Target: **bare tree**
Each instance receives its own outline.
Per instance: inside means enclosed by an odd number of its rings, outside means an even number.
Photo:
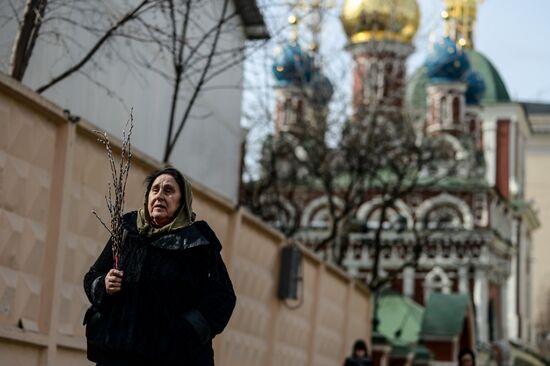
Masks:
[[[15,79],[21,81],[22,79],[38,37],[46,9],[47,5],[47,0],[27,0],[24,9],[23,19],[21,23],[15,39],[12,54],[10,60],[10,67],[9,74]]]
[[[361,242],[368,247],[373,262],[369,285],[375,291],[389,283],[407,267],[416,267],[424,246],[430,235],[422,223],[413,222],[409,234],[412,244],[401,266],[379,277],[383,249],[389,245],[384,237],[388,231],[403,230],[398,223],[388,223],[389,211],[395,207],[396,202],[415,192],[432,189],[456,169],[455,157],[440,138],[426,134],[423,122],[412,118],[416,114],[399,110],[388,111],[385,105],[372,104],[365,108],[356,108],[354,115],[349,115],[350,102],[341,83],[336,83],[330,113],[326,113],[327,101],[318,95],[324,90],[314,83],[298,82],[293,87],[295,96],[308,106],[296,112],[291,124],[269,136],[263,143],[256,174],[251,175],[244,184],[240,203],[282,231],[287,237],[304,241],[316,250],[342,266],[350,244],[350,234],[368,231],[368,239]],[[327,217],[322,230],[302,226],[301,218],[304,208],[315,197],[326,197]],[[254,122],[262,125],[274,123],[273,107],[274,93],[255,92],[259,99],[271,97],[271,101],[257,101],[249,114],[265,120]],[[355,219],[359,207],[374,196],[382,198],[378,208],[377,224],[373,227]],[[386,99],[401,98],[400,91],[386,90]],[[345,70],[340,70],[333,80],[345,80]],[[330,64],[323,69],[333,69]],[[272,83],[265,88],[274,88]]]
[[[132,8],[105,30],[93,45],[82,57],[79,61],[58,75],[52,78],[50,81],[36,89],[37,93],[42,93],[78,71],[87,64],[106,42],[116,35],[116,31],[127,23],[138,18],[141,12],[146,12],[148,8],[145,6],[148,5],[151,9],[153,6],[152,1],[148,0],[142,0],[138,5]]]
[[[268,40],[247,43],[243,46],[241,41],[228,41],[226,37],[242,26],[236,17],[247,11],[247,2],[238,2],[236,6],[230,6],[231,1],[213,2],[198,0],[154,0],[124,1],[112,6],[81,0],[70,1],[58,0],[27,0],[23,8],[13,0],[9,0],[13,13],[17,15],[22,12],[10,59],[10,74],[18,80],[22,80],[37,42],[54,43],[61,46],[66,54],[75,60],[35,90],[39,93],[43,93],[76,74],[84,75],[93,83],[111,95],[117,95],[117,90],[112,90],[88,74],[91,69],[103,69],[105,60],[98,56],[103,52],[110,52],[131,69],[136,79],[147,73],[152,73],[165,79],[172,89],[172,97],[166,107],[170,111],[167,123],[167,135],[164,147],[163,161],[168,162],[187,122],[192,115],[197,99],[204,90],[204,86],[218,75],[241,63],[250,55],[265,46]],[[90,42],[83,42],[75,35],[83,33]],[[219,42],[225,36],[225,42]]]
[[[98,37],[94,44],[84,52],[79,61],[72,65],[43,85],[37,88],[37,92],[41,93],[82,69],[105,44],[117,35],[117,31],[121,29],[125,24],[134,20],[144,13],[158,6],[162,2],[157,0],[142,0],[135,6],[128,5],[122,16],[114,19],[104,7],[96,4],[90,5],[80,0],[70,2],[59,0],[26,0],[22,9],[23,15],[18,23],[18,29],[14,39],[10,60],[9,73],[15,79],[21,81],[23,78],[37,42],[42,37],[53,36],[58,38],[69,39],[71,35],[60,30],[65,23],[84,29]],[[81,13],[82,18],[80,22],[69,17],[66,13]],[[13,0],[8,1],[16,16],[19,9]],[[96,21],[99,17],[104,19],[101,25],[93,24],[91,20]],[[44,30],[42,26],[53,23],[53,28]]]
[[[430,175],[426,174],[431,165],[439,165],[442,158],[439,153],[440,146],[414,132],[411,125],[405,120],[390,120],[384,116],[373,115],[358,122],[349,122],[344,126],[340,140],[335,147],[329,146],[315,128],[304,128],[301,133],[284,134],[277,137],[271,137],[266,140],[262,156],[260,177],[246,185],[243,203],[262,218],[273,223],[289,237],[309,241],[314,251],[332,253],[329,257],[341,265],[347,252],[350,233],[370,230],[372,235],[365,244],[372,248],[373,263],[369,285],[374,290],[383,286],[408,266],[416,267],[421,253],[421,246],[425,239],[425,234],[414,229],[412,233],[415,245],[411,249],[409,257],[402,266],[383,278],[379,278],[379,267],[383,249],[386,244],[382,235],[387,231],[401,230],[399,227],[388,226],[388,212],[397,201],[416,191],[431,188],[446,175],[447,170]],[[309,237],[298,219],[313,195],[327,197],[328,217],[322,236]],[[383,198],[378,208],[377,227],[367,227],[365,222],[357,222],[355,217],[360,206],[374,195]],[[288,212],[294,211],[294,219]],[[288,203],[294,205],[290,211]]]

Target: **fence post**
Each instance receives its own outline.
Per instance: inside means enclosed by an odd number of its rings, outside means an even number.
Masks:
[[[308,357],[307,366],[315,366],[314,362],[315,360],[316,336],[317,328],[319,320],[319,309],[320,303],[322,282],[326,271],[325,265],[321,263],[317,263],[318,267],[316,273],[315,286],[314,284],[313,295],[314,297],[313,302],[314,306],[313,307],[312,321],[310,331],[310,337],[308,347]]]
[[[67,225],[70,196],[70,184],[76,128],[73,124],[66,123],[58,125],[56,135],[56,142],[49,201],[47,230],[43,262],[42,283],[39,318],[39,329],[48,335],[48,345],[41,360],[43,366],[55,365],[57,346],[57,327],[62,279],[64,254],[67,238]]]
[[[228,270],[232,269],[233,259],[233,255],[236,251],[235,248],[240,238],[240,233],[242,222],[242,208],[240,208],[235,211],[231,213],[231,217],[229,221],[225,236],[227,239],[225,243],[223,243],[223,250],[226,254],[224,260],[225,263]]]
[[[353,321],[351,314],[353,309],[352,304],[354,288],[354,283],[352,280],[348,279],[346,294],[346,303],[347,307],[345,311],[344,318],[344,329],[343,342],[341,351],[340,355],[340,359],[344,360],[346,356],[350,342],[350,335],[351,331],[350,326]]]

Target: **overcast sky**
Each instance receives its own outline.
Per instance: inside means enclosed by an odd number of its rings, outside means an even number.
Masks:
[[[550,102],[550,0],[485,0],[478,8],[478,19],[474,36],[475,47],[489,58],[500,73],[506,85],[510,95],[513,100]],[[423,35],[434,29],[439,36],[442,22],[439,16],[443,7],[443,0],[418,0],[422,13],[422,22],[418,43],[417,52],[411,58],[409,64],[413,69],[422,62],[425,56],[425,51]]]
[[[485,0],[478,8],[478,19],[474,34],[475,48],[486,56],[498,70],[506,85],[512,99],[518,101],[534,101],[550,103],[550,30],[550,0]],[[258,0],[273,37],[267,48],[246,60],[245,89],[243,104],[244,115],[252,111],[255,116],[260,109],[255,100],[262,99],[267,100],[272,110],[274,106],[273,86],[275,81],[271,72],[271,66],[276,45],[286,43],[290,33],[287,20],[289,13],[288,1]],[[323,58],[324,73],[329,77],[335,86],[336,94],[344,93],[346,98],[350,99],[352,81],[350,72],[352,60],[348,52],[344,52],[347,41],[340,22],[339,15],[343,0],[337,0],[334,8],[327,13],[321,39],[321,54]],[[429,42],[430,36],[441,37],[443,22],[440,15],[444,5],[443,0],[418,0],[422,15],[421,25],[414,40],[416,50],[408,59],[408,73],[410,74],[424,62]],[[250,121],[243,115],[243,125],[250,128],[248,162],[255,160],[260,149],[252,141],[261,141],[266,132],[273,129],[272,118],[266,118],[263,124]],[[306,30],[300,32],[300,42],[307,45],[308,35]]]
[[[478,18],[474,33],[475,48],[486,56],[494,65],[500,73],[513,100],[525,101],[541,101],[550,103],[550,0],[483,0],[478,7]],[[422,16],[420,28],[414,40],[416,51],[409,59],[408,70],[411,74],[425,59],[430,35],[441,37],[443,22],[440,15],[444,4],[443,0],[418,0]],[[331,61],[327,62],[327,68],[347,68],[351,61],[348,54],[343,50],[347,42],[339,18],[342,0],[336,0],[336,5],[328,14],[324,23],[321,48],[323,57],[330,59],[337,54],[339,59],[334,66]],[[285,5],[274,5],[288,3],[287,1],[259,0],[273,35],[272,46],[289,38],[289,29],[280,30],[285,26],[290,9]],[[336,75],[327,70],[328,76],[343,82],[352,82]],[[301,32],[301,41],[307,41],[307,32]],[[252,63],[258,63],[253,58]]]

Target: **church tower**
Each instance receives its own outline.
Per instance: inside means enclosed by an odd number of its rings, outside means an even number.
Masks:
[[[425,64],[426,72],[428,79],[426,92],[427,92],[426,132],[446,140],[447,144],[462,168],[457,172],[463,176],[483,176],[485,172],[485,162],[483,156],[483,132],[481,122],[481,110],[480,105],[485,89],[485,83],[481,77],[473,68],[467,50],[473,46],[473,27],[475,22],[476,6],[476,1],[466,0],[445,0],[446,10],[441,13],[445,23],[443,37],[429,46],[428,54]]]
[[[429,53],[425,63],[429,79],[429,83],[427,89],[428,99],[427,132],[431,134],[436,134],[442,132],[446,132],[456,136],[462,133],[464,129],[465,95],[467,87],[465,77],[470,68],[470,63],[467,56],[461,47],[456,45],[455,42],[448,37],[443,37],[442,39],[430,45]]]
[[[353,108],[354,120],[361,120],[373,112],[382,113],[388,116],[398,116],[403,112],[406,71],[406,59],[414,50],[411,42],[418,28],[420,15],[417,0],[345,0],[343,6],[341,16],[342,23],[349,40],[349,49],[353,58]]]
[[[309,134],[315,134],[315,138],[323,139],[327,126],[328,105],[333,93],[333,86],[329,79],[323,74],[318,53],[318,34],[314,33],[320,31],[320,27],[315,28],[310,26],[313,41],[309,48],[303,47],[298,38],[299,28],[299,19],[297,15],[293,14],[288,17],[291,25],[291,36],[287,43],[277,48],[272,69],[276,82],[275,92],[276,96],[275,131],[275,136],[279,138],[280,134],[289,133],[299,138]],[[313,12],[320,9],[313,8]]]

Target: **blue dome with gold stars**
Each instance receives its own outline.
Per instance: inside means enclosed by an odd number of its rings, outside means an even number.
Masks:
[[[334,90],[333,86],[329,78],[323,74],[320,70],[314,70],[312,78],[310,85],[313,91],[313,98],[315,103],[322,105],[324,105],[329,102],[332,97]]]
[[[307,51],[303,51],[298,43],[289,43],[281,47],[277,47],[272,70],[277,82],[277,85],[281,87],[296,85],[302,85],[311,81],[313,72],[313,59]]]
[[[454,41],[448,37],[444,37],[440,40],[430,45],[429,52],[425,64],[430,82],[435,83],[440,83],[458,81],[463,81],[465,76],[470,67],[470,63],[466,54],[463,49],[457,46]]]
[[[466,103],[469,105],[479,105],[481,100],[483,97],[486,89],[486,85],[480,74],[473,70],[470,70],[466,75],[467,91],[466,89],[465,95]]]

